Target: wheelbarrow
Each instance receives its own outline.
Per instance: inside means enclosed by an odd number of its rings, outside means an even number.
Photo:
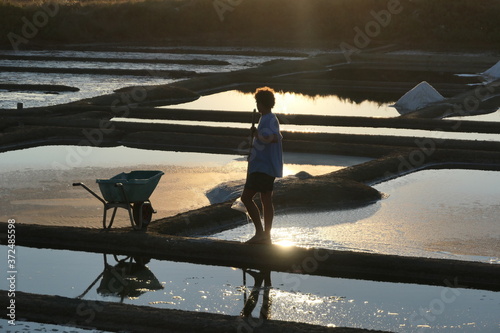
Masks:
[[[157,212],[152,207],[149,197],[153,192],[157,185],[161,177],[164,173],[161,171],[143,171],[140,170],[127,173],[123,172],[109,179],[97,179],[103,199],[83,183],[73,183],[73,186],[81,186],[104,204],[103,219],[103,229],[110,229],[113,223],[118,208],[125,208],[128,212],[132,227],[136,230],[146,229],[152,218],[152,214]],[[109,222],[107,222],[107,211],[113,208],[113,212]]]
[[[114,265],[108,263],[107,254],[103,254],[104,262],[104,269],[83,293],[76,298],[81,300],[88,294],[100,280],[100,282],[96,290],[97,293],[105,297],[119,297],[121,304],[127,298],[136,298],[149,291],[156,291],[164,288],[152,271],[146,265],[150,260],[149,258],[137,257],[132,257],[128,256],[123,259],[119,259],[117,255],[113,255],[114,259],[117,263]]]

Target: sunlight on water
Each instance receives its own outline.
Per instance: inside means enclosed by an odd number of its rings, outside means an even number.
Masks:
[[[400,255],[458,259],[496,263],[500,257],[500,227],[498,220],[500,209],[498,202],[500,195],[500,173],[495,171],[461,170],[424,170],[376,185],[376,189],[386,194],[386,199],[362,208],[336,211],[292,213],[280,212],[274,218],[272,236],[274,242],[293,242],[296,246],[326,248],[340,250],[360,251]],[[240,227],[210,236],[219,239],[242,241],[249,239],[254,232],[252,223]]]
[[[488,114],[472,116],[457,117],[453,117],[447,118],[445,119],[456,120],[460,120],[477,121],[498,122],[500,122],[500,109],[499,109],[494,112]]]
[[[423,325],[428,326],[430,331],[449,332],[494,332],[498,329],[497,310],[500,294],[492,291],[469,289],[356,280],[296,274],[289,272],[272,272],[193,264],[142,258],[135,258],[91,253],[17,247],[19,260],[18,291],[108,302],[119,302],[140,306],[144,305],[158,308],[222,314],[234,316],[247,315],[257,319],[262,316],[275,320],[292,321],[334,327],[353,327],[398,332],[402,330],[410,332],[417,331]],[[6,290],[7,281],[3,278],[0,282],[0,289]],[[0,261],[5,267],[6,255]],[[6,251],[6,246],[0,246],[1,251]],[[107,286],[113,286],[113,294]],[[122,269],[130,265],[129,270]]]
[[[65,85],[80,88],[78,92],[50,94],[40,91],[14,91],[0,90],[0,108],[15,109],[19,102],[24,103],[24,108],[62,104],[111,93],[115,90],[123,87],[156,85],[172,83],[176,80],[167,75],[157,73],[158,70],[182,70],[199,73],[217,73],[235,71],[258,66],[264,62],[276,59],[285,59],[289,57],[232,55],[218,54],[184,54],[129,52],[106,52],[58,50],[43,51],[15,50],[17,51],[0,50],[1,55],[43,56],[76,57],[87,58],[86,62],[74,61],[20,60],[0,60],[1,66],[32,67],[97,68],[140,69],[146,72],[143,76],[131,75],[103,75],[50,73],[12,72],[5,71],[0,73],[0,82],[18,84],[52,84]],[[201,60],[213,60],[226,61],[226,65],[163,64],[149,64],[145,62],[134,64],[91,61],[95,57],[104,58],[138,59]]]
[[[366,101],[358,104],[341,99],[335,95],[310,97],[305,95],[287,92],[278,92],[275,95],[276,103],[273,112],[293,115],[296,114],[307,114],[337,116],[389,117],[399,116],[398,112],[387,104],[378,104],[374,102]],[[168,106],[164,108],[179,108],[197,110],[249,111],[252,111],[255,107],[255,101],[252,94],[233,90],[204,96],[192,102]]]
[[[422,138],[429,138],[438,142],[443,139],[470,140],[495,141],[500,141],[500,134],[494,134],[475,133],[459,132],[447,132],[435,130],[420,130],[408,129],[386,128],[354,127],[348,127],[299,125],[287,124],[280,124],[280,130],[290,132],[313,133],[347,134],[352,135],[373,135],[396,136]],[[224,127],[233,128],[241,128],[248,129],[251,121],[249,116],[248,123],[235,123],[220,121],[202,121],[165,120],[149,119],[127,118],[112,118],[111,121],[118,122],[156,123],[195,126]]]
[[[107,179],[120,173],[135,170],[159,170],[165,172],[150,198],[156,213],[153,218],[159,219],[208,205],[214,200],[230,200],[223,197],[228,194],[220,188],[229,181],[241,186],[244,183],[248,163],[245,156],[146,150],[124,147],[114,147],[104,148],[84,146],[42,146],[0,153],[0,198],[6,203],[0,211],[0,219],[8,219],[14,216],[21,222],[57,225],[68,225],[98,227],[102,220],[102,204],[83,189],[71,186],[75,182],[83,182],[95,191],[99,191],[96,179]],[[312,175],[324,174],[370,160],[370,158],[329,155],[285,153],[285,176],[305,171]],[[130,223],[125,210],[119,210],[114,227],[129,227]],[[210,191],[215,197],[210,197],[206,195]]]
[[[276,242],[275,242],[272,244],[278,245],[282,247],[289,247],[296,246],[296,244],[295,242],[291,240],[286,240],[286,239],[284,240],[280,240]]]
[[[468,140],[500,141],[500,135],[496,134],[453,132],[445,132],[437,130],[423,130],[388,128],[352,127],[297,125],[293,125],[293,116],[300,114],[331,116],[383,117],[385,118],[396,117],[400,115],[390,104],[379,104],[369,101],[357,103],[342,99],[334,95],[309,97],[305,95],[286,92],[276,92],[276,104],[272,112],[279,114],[285,114],[289,123],[281,121],[280,127],[282,131],[313,133],[351,134],[396,136],[432,138],[438,140],[445,139]],[[232,111],[251,112],[255,107],[255,102],[253,94],[245,93],[235,90],[201,96],[198,100],[182,104],[166,106],[162,108],[176,108],[194,110],[205,110]],[[227,122],[222,119],[216,122],[200,122],[196,121],[114,118],[113,121],[126,122],[153,123],[159,123],[185,125],[197,125],[221,127],[248,128],[249,124]]]
[[[61,146],[43,146],[17,150],[0,153],[0,172],[28,169],[41,170],[45,169],[68,170],[72,168],[83,167],[113,167],[117,166],[128,167],[143,164],[153,165],[158,164],[164,164],[188,167],[197,166],[221,166],[230,162],[240,157],[236,155],[219,155],[204,153],[177,152],[131,148],[122,146],[111,147],[75,146],[63,145]]]
[[[83,75],[64,74],[58,73],[54,74],[36,73],[16,73],[0,72],[0,82],[4,83],[27,84],[45,84],[49,85],[53,84],[64,85],[79,88],[79,92],[63,92],[55,94],[47,94],[42,91],[12,91],[0,90],[0,108],[11,109],[15,109],[18,102],[22,102],[25,108],[68,103],[87,98],[113,93],[114,90],[129,86],[138,86],[156,84],[167,84],[173,82],[173,79],[158,77],[122,76],[117,77],[102,75]]]

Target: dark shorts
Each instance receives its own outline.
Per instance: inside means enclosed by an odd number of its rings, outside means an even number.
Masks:
[[[273,177],[264,173],[259,172],[255,172],[248,175],[246,180],[245,189],[253,190],[259,192],[266,192],[273,191],[273,188],[275,177]]]

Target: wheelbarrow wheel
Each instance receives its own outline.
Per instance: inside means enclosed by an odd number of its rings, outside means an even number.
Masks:
[[[151,221],[154,211],[150,202],[134,202],[133,205],[133,216],[135,224],[138,230],[139,229],[146,229],[149,224]]]

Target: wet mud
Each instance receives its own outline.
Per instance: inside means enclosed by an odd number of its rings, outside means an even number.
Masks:
[[[0,60],[20,60],[43,61],[73,62],[89,62],[96,63],[94,62],[117,63],[134,63],[167,64],[197,65],[218,65],[222,66],[229,65],[229,62],[225,61],[217,60],[185,59],[152,59],[124,58],[120,58],[78,57],[69,57],[65,56],[61,57],[55,56],[39,56],[31,55],[27,56],[21,55],[0,55]],[[29,71],[28,67],[25,71]]]
[[[15,91],[39,91],[48,93],[69,92],[74,92],[79,91],[79,88],[66,86],[62,85],[56,85],[50,84],[52,85],[38,84],[0,84],[0,90]]]
[[[137,69],[113,69],[91,68],[53,68],[31,67],[0,66],[0,70],[3,72],[11,72],[22,73],[26,72],[37,73],[52,73],[75,74],[105,75],[116,75],[139,76],[148,76],[148,75],[174,79],[197,76],[196,72],[184,70],[154,70],[156,71]]]
[[[447,281],[452,281],[458,287],[499,291],[500,283],[497,278],[500,271],[500,266],[486,263],[461,261],[457,260],[407,257],[324,249],[320,248],[282,247],[278,245],[253,245],[237,242],[160,234],[152,230],[135,231],[130,228],[114,229],[103,231],[98,229],[21,224],[16,227],[16,238],[18,245],[45,248],[55,248],[89,252],[117,254],[211,265],[300,273],[314,275],[380,281],[411,283],[442,286]],[[7,232],[1,232],[0,238],[4,243],[7,237]],[[0,223],[1,230],[7,230],[6,223]]]

